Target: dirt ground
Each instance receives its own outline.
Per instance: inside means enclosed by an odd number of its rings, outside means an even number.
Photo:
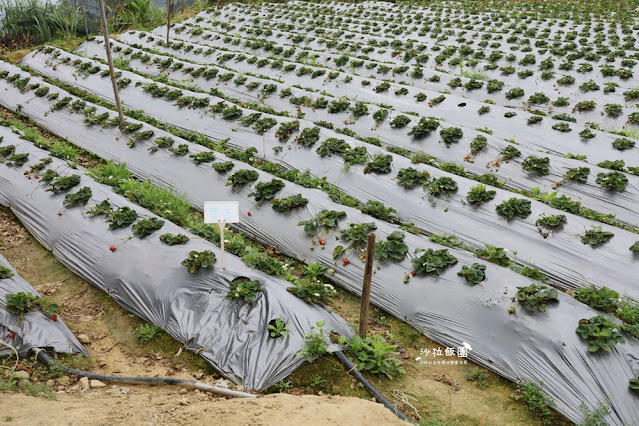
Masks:
[[[263,396],[255,399],[234,399],[214,398],[201,393],[188,392],[182,395],[175,389],[139,387],[123,389],[124,388],[91,390],[83,394],[63,394],[55,401],[36,398],[20,394],[2,395],[0,425],[111,425],[115,424],[138,425],[341,425],[367,425],[376,424],[385,425],[404,424],[382,405],[373,402],[351,397],[275,394]]]

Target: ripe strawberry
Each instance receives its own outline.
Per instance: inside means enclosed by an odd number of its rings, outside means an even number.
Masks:
[[[11,339],[14,338],[14,333],[9,333],[8,337]]]
[[[416,274],[417,273],[413,270],[412,272],[411,270],[411,275],[415,276]]]
[[[346,258],[344,259],[343,260],[343,264],[345,265],[349,264],[349,260]]]
[[[113,252],[116,250],[116,247],[114,246],[110,246],[109,249],[112,253]]]
[[[51,319],[54,321],[57,321],[58,318],[57,315],[53,314],[55,315],[52,315]]]
[[[251,212],[249,210],[247,213],[248,216],[251,216]]]
[[[325,243],[325,241],[324,240],[320,238],[321,239],[318,239],[319,244],[324,245]]]

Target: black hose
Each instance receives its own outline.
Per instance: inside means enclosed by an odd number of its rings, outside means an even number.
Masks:
[[[362,374],[356,367],[346,356],[342,351],[336,351],[334,353],[347,370],[374,396],[377,401],[382,403],[400,419],[405,421],[412,422],[409,418],[400,411],[377,390]]]
[[[107,382],[137,384],[159,384],[183,386],[233,397],[255,398],[256,395],[208,385],[193,380],[189,380],[173,378],[151,377],[134,377],[116,376],[99,374],[73,369],[62,365],[53,359],[43,350],[35,348],[37,359],[47,366],[54,366],[62,370],[67,373]]]

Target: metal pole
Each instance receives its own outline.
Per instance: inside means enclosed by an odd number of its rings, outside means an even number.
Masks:
[[[172,0],[168,0],[167,7],[167,25],[166,44],[168,48],[169,44],[170,23],[172,8]]]
[[[106,11],[103,0],[99,0],[100,13],[104,34],[104,40],[107,58],[108,63],[109,67],[116,105],[121,125],[124,123],[124,116],[122,110],[114,68],[111,54],[106,13]]]
[[[366,338],[367,334],[367,324],[369,315],[369,305],[371,289],[371,283],[373,270],[375,243],[375,233],[369,233],[368,237],[366,253],[366,259],[364,279],[361,300],[359,334],[362,339]]]

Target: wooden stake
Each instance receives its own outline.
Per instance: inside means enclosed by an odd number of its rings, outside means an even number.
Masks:
[[[107,22],[106,11],[104,4],[104,0],[99,0],[100,13],[104,34],[104,39],[107,58],[108,63],[109,67],[116,105],[121,126],[124,122],[124,116],[122,110],[116,79],[111,53]]]
[[[375,243],[375,233],[369,233],[368,237],[366,253],[366,259],[364,279],[361,300],[359,330],[359,334],[362,339],[366,338],[367,334],[367,325],[369,314],[369,305],[371,289],[371,283],[373,270]]]
[[[170,23],[172,8],[172,1],[168,0],[167,7],[167,25],[166,44],[168,48],[169,44]]]
[[[225,269],[225,248],[224,233],[226,222],[220,221],[219,220],[218,224],[220,232],[221,250],[221,259],[222,269]]]

